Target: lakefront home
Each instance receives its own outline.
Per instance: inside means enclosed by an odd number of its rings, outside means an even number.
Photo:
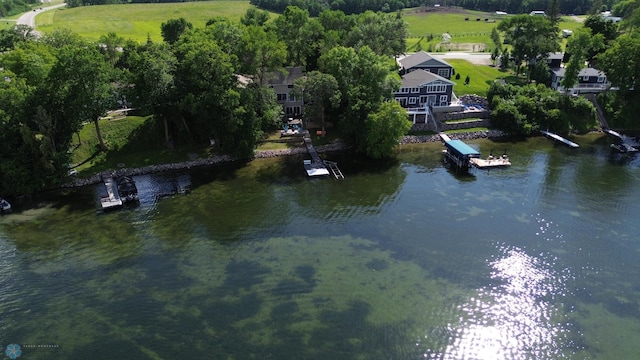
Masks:
[[[463,107],[451,104],[457,102],[453,90],[454,82],[434,73],[420,69],[418,69],[407,73],[402,76],[402,84],[398,91],[394,93],[394,99],[402,106],[407,109],[407,113],[413,124],[420,123],[427,123],[432,116],[434,112],[459,111]]]
[[[303,99],[296,97],[293,93],[293,82],[299,77],[303,76],[303,68],[299,66],[295,67],[288,67],[283,71],[279,71],[270,75],[268,81],[270,87],[275,90],[277,102],[283,106],[284,113],[289,117],[297,117],[303,113]]]
[[[593,68],[585,68],[581,69],[578,75],[578,83],[574,85],[571,89],[564,89],[562,82],[565,76],[565,68],[553,68],[551,71],[551,87],[556,90],[560,91],[564,91],[568,90],[572,93],[576,94],[583,93],[598,93],[607,90],[610,86],[605,73],[600,70]]]

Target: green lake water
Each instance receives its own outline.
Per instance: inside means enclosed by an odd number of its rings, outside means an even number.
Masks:
[[[141,198],[139,206],[105,214],[98,211],[100,186],[43,194],[16,206],[15,213],[0,217],[0,345],[5,346],[19,343],[23,359],[436,359],[635,359],[640,350],[640,157],[611,153],[606,137],[591,135],[575,139],[582,146],[575,151],[538,138],[520,142],[494,143],[482,140],[468,142],[484,154],[508,151],[513,167],[459,176],[442,166],[441,144],[403,145],[394,160],[375,162],[344,153],[325,156],[339,163],[346,179],[306,179],[300,157],[259,160],[247,164],[136,177]]]

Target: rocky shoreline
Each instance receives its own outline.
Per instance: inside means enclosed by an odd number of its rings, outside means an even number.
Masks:
[[[142,175],[170,171],[182,170],[215,165],[243,160],[226,155],[222,155],[203,159],[198,159],[184,162],[153,165],[137,168],[125,168],[102,172],[86,178],[76,178],[71,182],[60,186],[63,188],[80,187],[95,184],[102,182],[103,177],[114,176],[129,176]],[[254,158],[271,158],[285,156],[307,154],[307,149],[303,146],[289,149],[256,151]],[[484,131],[453,133],[448,135],[453,139],[468,140],[482,138],[492,138],[506,136],[503,132],[496,130],[488,130]],[[404,136],[400,143],[403,144],[411,144],[435,142],[441,141],[439,135],[435,134],[434,135],[414,136]],[[351,146],[340,142],[325,145],[317,146],[316,149],[319,153],[350,150]]]

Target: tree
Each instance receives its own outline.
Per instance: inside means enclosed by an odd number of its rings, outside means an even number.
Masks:
[[[255,142],[256,133],[255,118],[247,117],[247,110],[241,101],[242,88],[237,85],[236,70],[233,65],[232,55],[225,53],[208,32],[202,29],[197,29],[186,33],[175,45],[176,54],[178,61],[176,73],[176,86],[177,102],[183,126],[182,130],[192,139],[198,141],[207,141],[213,137],[222,150],[236,156],[246,157],[251,156]],[[252,147],[247,146],[252,143]]]
[[[67,121],[69,130],[75,132],[82,122],[90,120],[94,122],[99,142],[100,150],[106,150],[106,146],[102,137],[98,121],[107,111],[115,106],[115,92],[112,68],[96,48],[91,46],[64,46],[58,53],[58,58],[56,63],[50,71],[47,90],[51,99],[47,101],[49,105],[46,109],[53,118],[57,126]],[[65,146],[64,151],[68,150]]]
[[[250,76],[260,85],[266,84],[267,80],[267,74],[282,68],[286,60],[287,56],[286,46],[283,42],[279,41],[275,33],[265,31],[264,28],[256,26],[249,26],[244,29],[239,48],[237,50],[239,61],[240,73]]]
[[[572,88],[578,81],[578,75],[589,55],[595,49],[597,49],[603,46],[603,36],[599,34],[593,37],[589,28],[586,27],[581,29],[576,30],[572,36],[567,40],[567,52],[570,56],[570,57],[565,70],[565,76],[562,81],[562,86],[566,89]]]
[[[300,96],[304,99],[305,105],[305,114],[319,117],[321,121],[323,134],[325,131],[325,107],[334,108],[338,106],[341,98],[341,94],[336,79],[331,75],[322,73],[318,71],[313,71],[299,78],[294,81],[294,93],[296,97]]]
[[[515,59],[518,67],[523,60],[530,67],[534,65],[536,61],[546,58],[550,52],[554,52],[559,49],[558,40],[555,27],[549,20],[540,16],[518,15],[504,20],[498,25],[498,30],[503,31],[509,42],[513,47],[511,54]]]
[[[258,26],[262,27],[269,19],[269,13],[264,10],[259,10],[253,7],[246,10],[245,14],[240,20],[241,23],[246,26]]]
[[[146,113],[150,113],[162,121],[165,135],[165,143],[170,144],[171,132],[169,126],[170,118],[174,115],[175,103],[175,73],[178,61],[165,42],[157,44],[146,44],[138,49],[133,49],[132,54],[128,56],[127,66],[130,76],[129,83],[134,86],[126,87],[131,90],[130,98],[135,100],[136,106]]]
[[[362,149],[364,153],[373,158],[381,158],[390,156],[393,150],[398,144],[402,137],[407,134],[411,127],[411,123],[408,121],[406,111],[400,104],[395,101],[391,100],[383,102],[377,112],[368,115],[365,124],[365,131],[367,135]]]
[[[367,46],[373,50],[376,54],[381,55],[395,56],[404,53],[406,49],[407,25],[402,18],[401,13],[394,14],[376,13],[368,11],[357,17],[356,22],[347,37],[346,46],[356,47]]]
[[[614,43],[612,47],[598,57],[599,66],[607,75],[613,86],[617,86],[620,92],[624,96],[630,93],[631,89],[638,86],[640,79],[640,34],[625,35],[620,36]]]
[[[99,47],[100,51],[104,56],[106,60],[111,66],[115,66],[120,57],[122,53],[121,50],[125,40],[114,32],[110,32],[106,35],[102,35],[99,40]]]
[[[184,32],[193,28],[192,24],[182,17],[178,19],[171,19],[161,24],[161,34],[165,42],[172,44],[176,42]]]
[[[16,25],[12,28],[2,29],[0,31],[0,52],[7,51],[14,49],[18,45],[16,44],[23,43],[35,39],[35,35],[32,28],[27,25],[19,24],[21,25]]]
[[[365,143],[368,136],[365,125],[368,115],[377,111],[384,100],[392,98],[392,93],[399,88],[400,82],[394,62],[387,57],[376,55],[367,45],[357,49],[338,46],[332,49],[326,54],[321,57],[319,61],[322,72],[330,74],[336,79],[342,96],[340,105],[337,110],[339,117],[338,127],[346,140],[354,144],[362,152],[365,148]]]
[[[560,13],[559,0],[550,0],[546,13],[547,17],[551,23],[553,27],[557,28],[558,24],[560,21]]]
[[[287,60],[290,65],[298,66],[305,65],[305,51],[310,45],[304,36],[302,31],[309,20],[309,14],[307,10],[303,10],[294,6],[288,6],[282,15],[274,20],[275,29],[279,39],[285,43],[287,47]]]

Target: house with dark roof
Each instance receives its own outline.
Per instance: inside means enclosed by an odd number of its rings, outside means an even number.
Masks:
[[[562,66],[563,61],[564,57],[564,53],[560,52],[552,52],[554,53],[549,53],[546,59],[547,64],[551,70],[552,69],[557,68],[561,68]]]
[[[565,76],[565,68],[555,68],[551,70],[551,87],[556,90],[560,91],[564,91],[568,90],[572,93],[576,94],[583,93],[597,93],[602,92],[608,89],[610,85],[604,72],[594,68],[585,68],[581,69],[578,75],[578,83],[570,89],[564,89],[562,82]]]
[[[460,111],[463,107],[455,103],[458,101],[453,92],[454,82],[434,73],[421,69],[417,69],[402,75],[402,86],[394,93],[394,99],[402,106],[407,109],[407,112],[413,124],[420,123],[427,123],[432,116],[434,112]]]
[[[443,60],[437,58],[423,51],[420,51],[402,58],[398,58],[397,62],[400,69],[400,76],[416,70],[424,70],[438,75],[449,80],[454,72],[454,68],[450,64]]]
[[[303,113],[303,99],[297,97],[292,93],[293,89],[293,82],[298,78],[303,76],[303,68],[298,66],[299,67],[287,67],[284,71],[280,71],[270,74],[268,78],[268,84],[273,89],[276,94],[277,102],[283,106],[284,113],[289,117],[297,117]]]

